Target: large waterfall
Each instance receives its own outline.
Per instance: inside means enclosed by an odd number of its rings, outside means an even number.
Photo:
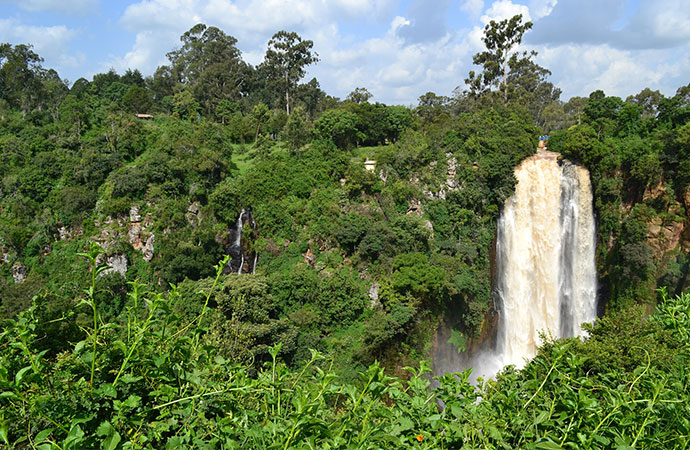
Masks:
[[[541,150],[537,154],[524,160],[515,170],[517,181],[516,192],[506,202],[498,222],[493,296],[498,320],[494,322],[495,332],[482,342],[475,343],[469,351],[460,355],[443,342],[439,342],[434,365],[437,372],[454,371],[474,367],[472,378],[492,376],[508,363],[521,367],[536,354],[542,332],[555,337],[568,337],[582,334],[581,323],[595,321],[596,315],[595,224],[593,214],[591,185],[588,170],[567,161],[558,161],[558,153]]]
[[[495,293],[499,315],[495,357],[501,366],[508,364],[524,365],[525,359],[535,356],[540,332],[546,332],[557,338],[581,334],[580,323],[593,321],[596,317],[595,227],[593,217],[591,187],[588,170],[565,161],[559,164],[554,153],[541,152],[522,162],[515,172],[518,182],[515,193],[506,203],[498,224]]]

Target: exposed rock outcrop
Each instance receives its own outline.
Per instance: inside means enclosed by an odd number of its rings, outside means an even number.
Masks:
[[[200,202],[196,201],[191,203],[186,213],[185,212],[185,217],[188,223],[189,223],[193,226],[197,226],[201,223],[202,217],[200,209]]]
[[[143,219],[137,208],[134,205],[130,211],[130,221],[127,227],[127,231],[128,241],[135,250],[142,252],[144,261],[151,261],[154,256],[154,252],[155,234],[149,231],[148,228],[153,224],[153,220],[149,212]]]
[[[115,254],[117,255],[112,255],[106,258],[106,264],[111,267],[100,274],[103,275],[116,272],[120,274],[123,277],[125,277],[128,267],[128,263],[126,255],[122,254]]]
[[[456,178],[457,170],[457,158],[450,152],[445,154],[447,161],[446,181],[442,183],[437,192],[435,192],[428,186],[422,186],[422,192],[427,199],[441,199],[445,200],[448,192],[458,190],[459,188]],[[411,183],[416,184],[420,184],[419,180],[417,176],[413,176]],[[429,166],[433,169],[436,166],[435,161]]]
[[[25,265],[21,262],[17,262],[12,266],[11,271],[15,284],[19,284],[24,282],[27,276],[28,271]]]

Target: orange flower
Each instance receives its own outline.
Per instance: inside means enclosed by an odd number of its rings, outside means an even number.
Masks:
[[[418,434],[416,437],[416,439],[420,442],[422,442],[424,438],[422,434]]]

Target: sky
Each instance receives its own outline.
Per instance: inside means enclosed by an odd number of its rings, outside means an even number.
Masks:
[[[535,24],[524,36],[522,48],[537,51],[536,62],[552,71],[551,81],[563,90],[562,99],[587,95],[597,89],[623,98],[649,87],[668,96],[690,81],[690,0],[229,0],[0,0],[0,42],[32,44],[47,68],[53,68],[70,82],[114,69],[121,74],[129,68],[140,70],[146,77],[167,61],[165,54],[179,46],[179,36],[197,23],[215,26],[236,38],[244,59],[251,64],[261,64],[269,38],[279,30],[295,31],[304,39],[311,39],[321,61],[310,67],[304,81],[316,77],[325,93],[342,98],[357,87],[366,87],[373,95],[372,101],[416,106],[418,97],[429,91],[450,96],[456,87],[463,88],[475,53],[483,50],[483,27],[492,20],[501,20],[520,13]]]

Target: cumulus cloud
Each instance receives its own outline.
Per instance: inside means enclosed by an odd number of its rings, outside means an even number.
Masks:
[[[668,48],[688,42],[690,38],[690,9],[687,1],[677,0],[659,0],[654,2],[646,2],[636,11],[624,28],[614,34],[613,39],[620,47],[645,49],[654,48]]]
[[[0,3],[12,3],[16,4],[22,9],[33,12],[44,12],[44,11],[65,13],[70,14],[82,14],[93,9],[98,4],[98,0],[0,0]]]
[[[577,43],[605,43],[609,41],[612,33],[611,26],[620,18],[624,11],[625,0],[612,0],[604,3],[599,0],[561,0],[553,8],[550,14],[536,21],[533,30],[526,38],[526,42],[535,44],[544,43],[554,44]]]
[[[537,20],[541,18],[550,14],[554,7],[558,2],[558,0],[530,0],[529,7],[530,13],[533,20]]]
[[[460,39],[446,24],[446,14],[452,0],[443,0],[443,4],[430,8],[421,1],[415,0],[406,11],[406,17],[394,15],[398,0],[338,0],[326,2],[316,2],[309,0],[174,0],[143,0],[127,7],[119,21],[123,28],[136,34],[135,43],[124,56],[113,55],[101,63],[101,71],[113,67],[119,72],[136,67],[144,73],[152,73],[158,65],[166,63],[165,54],[179,44],[179,36],[196,23],[217,26],[237,38],[245,60],[258,65],[263,59],[267,42],[274,32],[282,29],[298,32],[303,38],[312,40],[321,60],[317,65],[310,67],[306,79],[316,75],[326,93],[343,97],[358,86],[366,87],[375,95],[374,100],[395,103],[409,103],[430,89],[446,95],[464,79],[467,64],[470,60],[468,44]],[[382,21],[388,25],[379,36],[366,39],[349,39],[342,35],[339,24],[368,22],[379,28]]]
[[[481,14],[484,8],[484,0],[462,0],[460,6],[461,10],[467,12],[472,19],[478,18]]]
[[[481,16],[481,22],[485,24],[489,23],[491,20],[498,21],[509,19],[518,14],[522,14],[524,22],[531,20],[530,10],[528,6],[514,3],[510,0],[501,0],[493,3],[490,8],[486,10],[485,14]]]
[[[554,4],[545,6],[551,11],[542,16],[537,14],[533,30],[526,34],[524,42],[539,52],[538,62],[553,72],[552,80],[562,89],[564,100],[574,95],[585,96],[597,89],[601,89],[609,95],[626,96],[640,91],[646,87],[660,90],[667,95],[672,95],[677,87],[687,83],[687,74],[690,70],[690,44],[690,13],[682,0],[643,1],[639,7],[635,7],[624,0],[612,0],[606,3],[595,0],[560,0]],[[533,2],[530,6],[537,8],[537,4]]]
[[[639,92],[646,87],[660,90],[667,95],[672,95],[676,88],[688,82],[683,80],[683,74],[687,74],[690,69],[690,62],[688,58],[673,58],[667,51],[647,50],[639,52],[615,48],[608,45],[582,44],[567,44],[559,46],[538,48],[539,54],[538,62],[552,70],[554,78],[563,90],[564,99],[574,96],[585,96],[597,89],[603,90],[606,94],[624,97]],[[687,53],[690,48],[686,48],[681,53]]]
[[[80,53],[75,55],[70,53],[68,47],[69,42],[77,36],[77,31],[70,29],[65,26],[33,26],[22,23],[15,19],[0,19],[0,42],[9,42],[15,44],[32,44],[35,52],[45,59],[46,67],[54,67],[58,69],[66,67],[75,67],[84,62],[85,56]]]

